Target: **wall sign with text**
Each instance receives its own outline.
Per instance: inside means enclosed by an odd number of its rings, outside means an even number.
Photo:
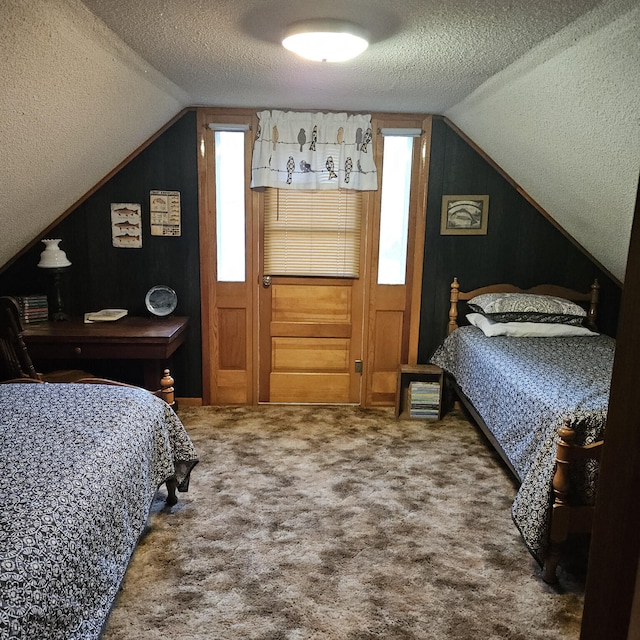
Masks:
[[[180,192],[176,191],[150,190],[150,220],[151,236],[158,236],[176,237],[181,235],[181,215]]]

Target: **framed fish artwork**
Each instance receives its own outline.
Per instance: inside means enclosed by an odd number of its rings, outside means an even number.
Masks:
[[[141,205],[137,203],[111,203],[111,217],[112,243],[115,248],[142,248],[142,240]]]
[[[441,235],[486,235],[488,226],[488,213],[489,195],[464,195],[458,196],[446,195],[442,197],[441,222]]]

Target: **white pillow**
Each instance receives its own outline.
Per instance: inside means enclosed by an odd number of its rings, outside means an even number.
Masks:
[[[500,323],[491,320],[479,313],[471,313],[466,316],[467,320],[473,325],[481,329],[485,335],[489,337],[500,336],[523,337],[560,337],[583,336],[595,336],[600,335],[584,327],[563,324],[551,323],[518,322]]]

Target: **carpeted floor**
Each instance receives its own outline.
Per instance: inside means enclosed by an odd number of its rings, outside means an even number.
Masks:
[[[185,408],[179,413],[202,459],[192,474],[191,488],[170,511],[157,501],[148,528],[134,555],[104,634],[104,640],[304,640],[577,639],[579,632],[584,587],[580,570],[561,570],[561,589],[544,584],[509,515],[516,487],[482,437],[461,413],[454,412],[441,422],[396,421],[391,410],[365,410],[355,407],[282,406],[231,408]]]

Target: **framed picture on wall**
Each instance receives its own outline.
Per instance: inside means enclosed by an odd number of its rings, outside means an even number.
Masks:
[[[486,235],[487,233],[489,195],[444,195],[442,199],[441,222],[441,235]]]

